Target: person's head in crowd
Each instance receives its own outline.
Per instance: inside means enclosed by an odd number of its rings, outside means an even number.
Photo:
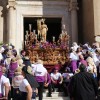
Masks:
[[[79,47],[83,47],[83,44],[79,43]]]
[[[86,59],[86,60],[88,64],[89,65],[95,66],[94,65],[94,63],[93,58],[89,57]]]
[[[14,45],[10,45],[12,46],[12,50],[16,48],[15,47]]]
[[[78,46],[76,42],[73,42],[72,46]]]
[[[81,50],[79,46],[76,51],[77,53],[81,52]]]
[[[25,76],[27,74],[32,74],[32,68],[29,66],[23,66],[22,71],[22,75]]]
[[[92,44],[92,48],[95,49],[99,47],[99,46],[98,42],[96,42]]]
[[[54,73],[58,73],[59,72],[59,68],[57,67],[56,66],[53,70]]]
[[[39,59],[35,62],[38,64],[43,64],[43,61]]]
[[[29,51],[25,51],[26,53],[25,52],[25,57],[29,57]]]
[[[96,49],[97,47],[95,43],[93,43],[92,46],[93,49]]]
[[[17,56],[17,52],[14,48],[12,51],[12,52],[15,58]]]
[[[95,51],[97,55],[100,55],[100,48],[96,48],[96,50]]]
[[[88,50],[88,46],[84,45],[83,44],[83,49]]]
[[[84,56],[81,54],[80,56],[79,54],[79,59],[82,60],[84,60]]]
[[[80,50],[82,53],[83,47],[83,46],[80,46]]]
[[[15,76],[20,75],[22,75],[22,69],[23,68],[19,67],[15,70]]]
[[[84,56],[82,55],[83,54],[79,55],[79,62],[80,60],[79,65],[80,63],[85,65],[87,68],[87,62],[88,61],[84,60]]]
[[[87,71],[93,73],[97,74],[97,69],[95,64],[93,58],[89,57],[86,59],[88,66]]]
[[[90,57],[92,56],[90,51],[88,50],[87,49],[85,56]]]
[[[19,67],[23,67],[23,61],[20,55],[17,55],[16,57]]]
[[[10,44],[8,47],[9,50],[12,50],[12,46]]]
[[[15,57],[14,56],[11,60],[10,65],[10,70],[15,70],[18,66],[18,65],[17,61]]]
[[[74,48],[75,52],[79,46],[78,45],[76,42],[73,42],[72,47]]]
[[[13,58],[14,57],[11,51],[8,51],[7,54],[7,58]]]
[[[23,64],[27,66],[31,66],[31,62],[29,56],[29,51],[26,51],[25,56],[21,59],[23,59]]]
[[[8,48],[7,44],[3,44],[2,46],[4,49],[8,49],[7,46]]]
[[[86,66],[84,64],[80,64],[79,67],[80,72],[86,72]]]
[[[10,50],[6,49],[5,49],[3,53],[4,54],[8,55],[7,54],[7,52]]]
[[[22,58],[23,57],[26,55],[26,51],[25,50],[21,50],[20,55],[21,53]]]
[[[63,66],[62,67],[62,63],[59,59],[58,62],[55,66],[56,67],[60,68],[58,69],[60,70]]]
[[[75,74],[79,73],[80,72],[79,68],[75,70]]]
[[[75,50],[72,46],[70,49],[70,53],[75,52]]]
[[[12,64],[13,63],[17,62],[16,56],[15,58],[14,56],[11,60]]]

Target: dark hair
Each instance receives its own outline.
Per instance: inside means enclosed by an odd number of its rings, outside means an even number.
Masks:
[[[24,66],[22,69],[23,73],[24,71],[25,77],[28,81],[31,87],[33,88],[37,88],[39,86],[34,76],[30,74],[29,74],[27,70],[28,66]]]
[[[22,54],[23,52],[27,52],[25,50],[21,50],[20,54]]]
[[[83,64],[81,64],[79,65],[79,69],[81,72],[85,72],[86,70],[86,66]]]

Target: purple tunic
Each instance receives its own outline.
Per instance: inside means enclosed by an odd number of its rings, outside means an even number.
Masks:
[[[14,73],[17,67],[18,67],[18,63],[16,62],[12,62],[14,63],[10,63],[9,70],[9,78],[10,78],[14,77]]]
[[[75,71],[77,68],[77,62],[78,61],[74,60],[72,61],[71,62],[71,66],[72,72],[76,72]]]
[[[38,82],[45,82],[45,76],[36,76],[37,83]]]
[[[83,59],[79,61],[87,67],[87,62]]]

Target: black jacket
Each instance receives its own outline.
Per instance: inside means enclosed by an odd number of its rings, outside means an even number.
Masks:
[[[86,72],[81,72],[77,74],[72,77],[71,81],[69,86],[70,96],[74,98],[74,100],[95,100],[95,96],[97,96],[97,92],[98,88],[97,83],[93,76],[93,74]]]

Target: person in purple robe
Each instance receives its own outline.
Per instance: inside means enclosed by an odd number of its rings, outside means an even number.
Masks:
[[[88,64],[87,66],[87,62],[88,61],[84,60],[84,56],[81,54],[79,57],[79,64],[84,64],[87,68]]]

